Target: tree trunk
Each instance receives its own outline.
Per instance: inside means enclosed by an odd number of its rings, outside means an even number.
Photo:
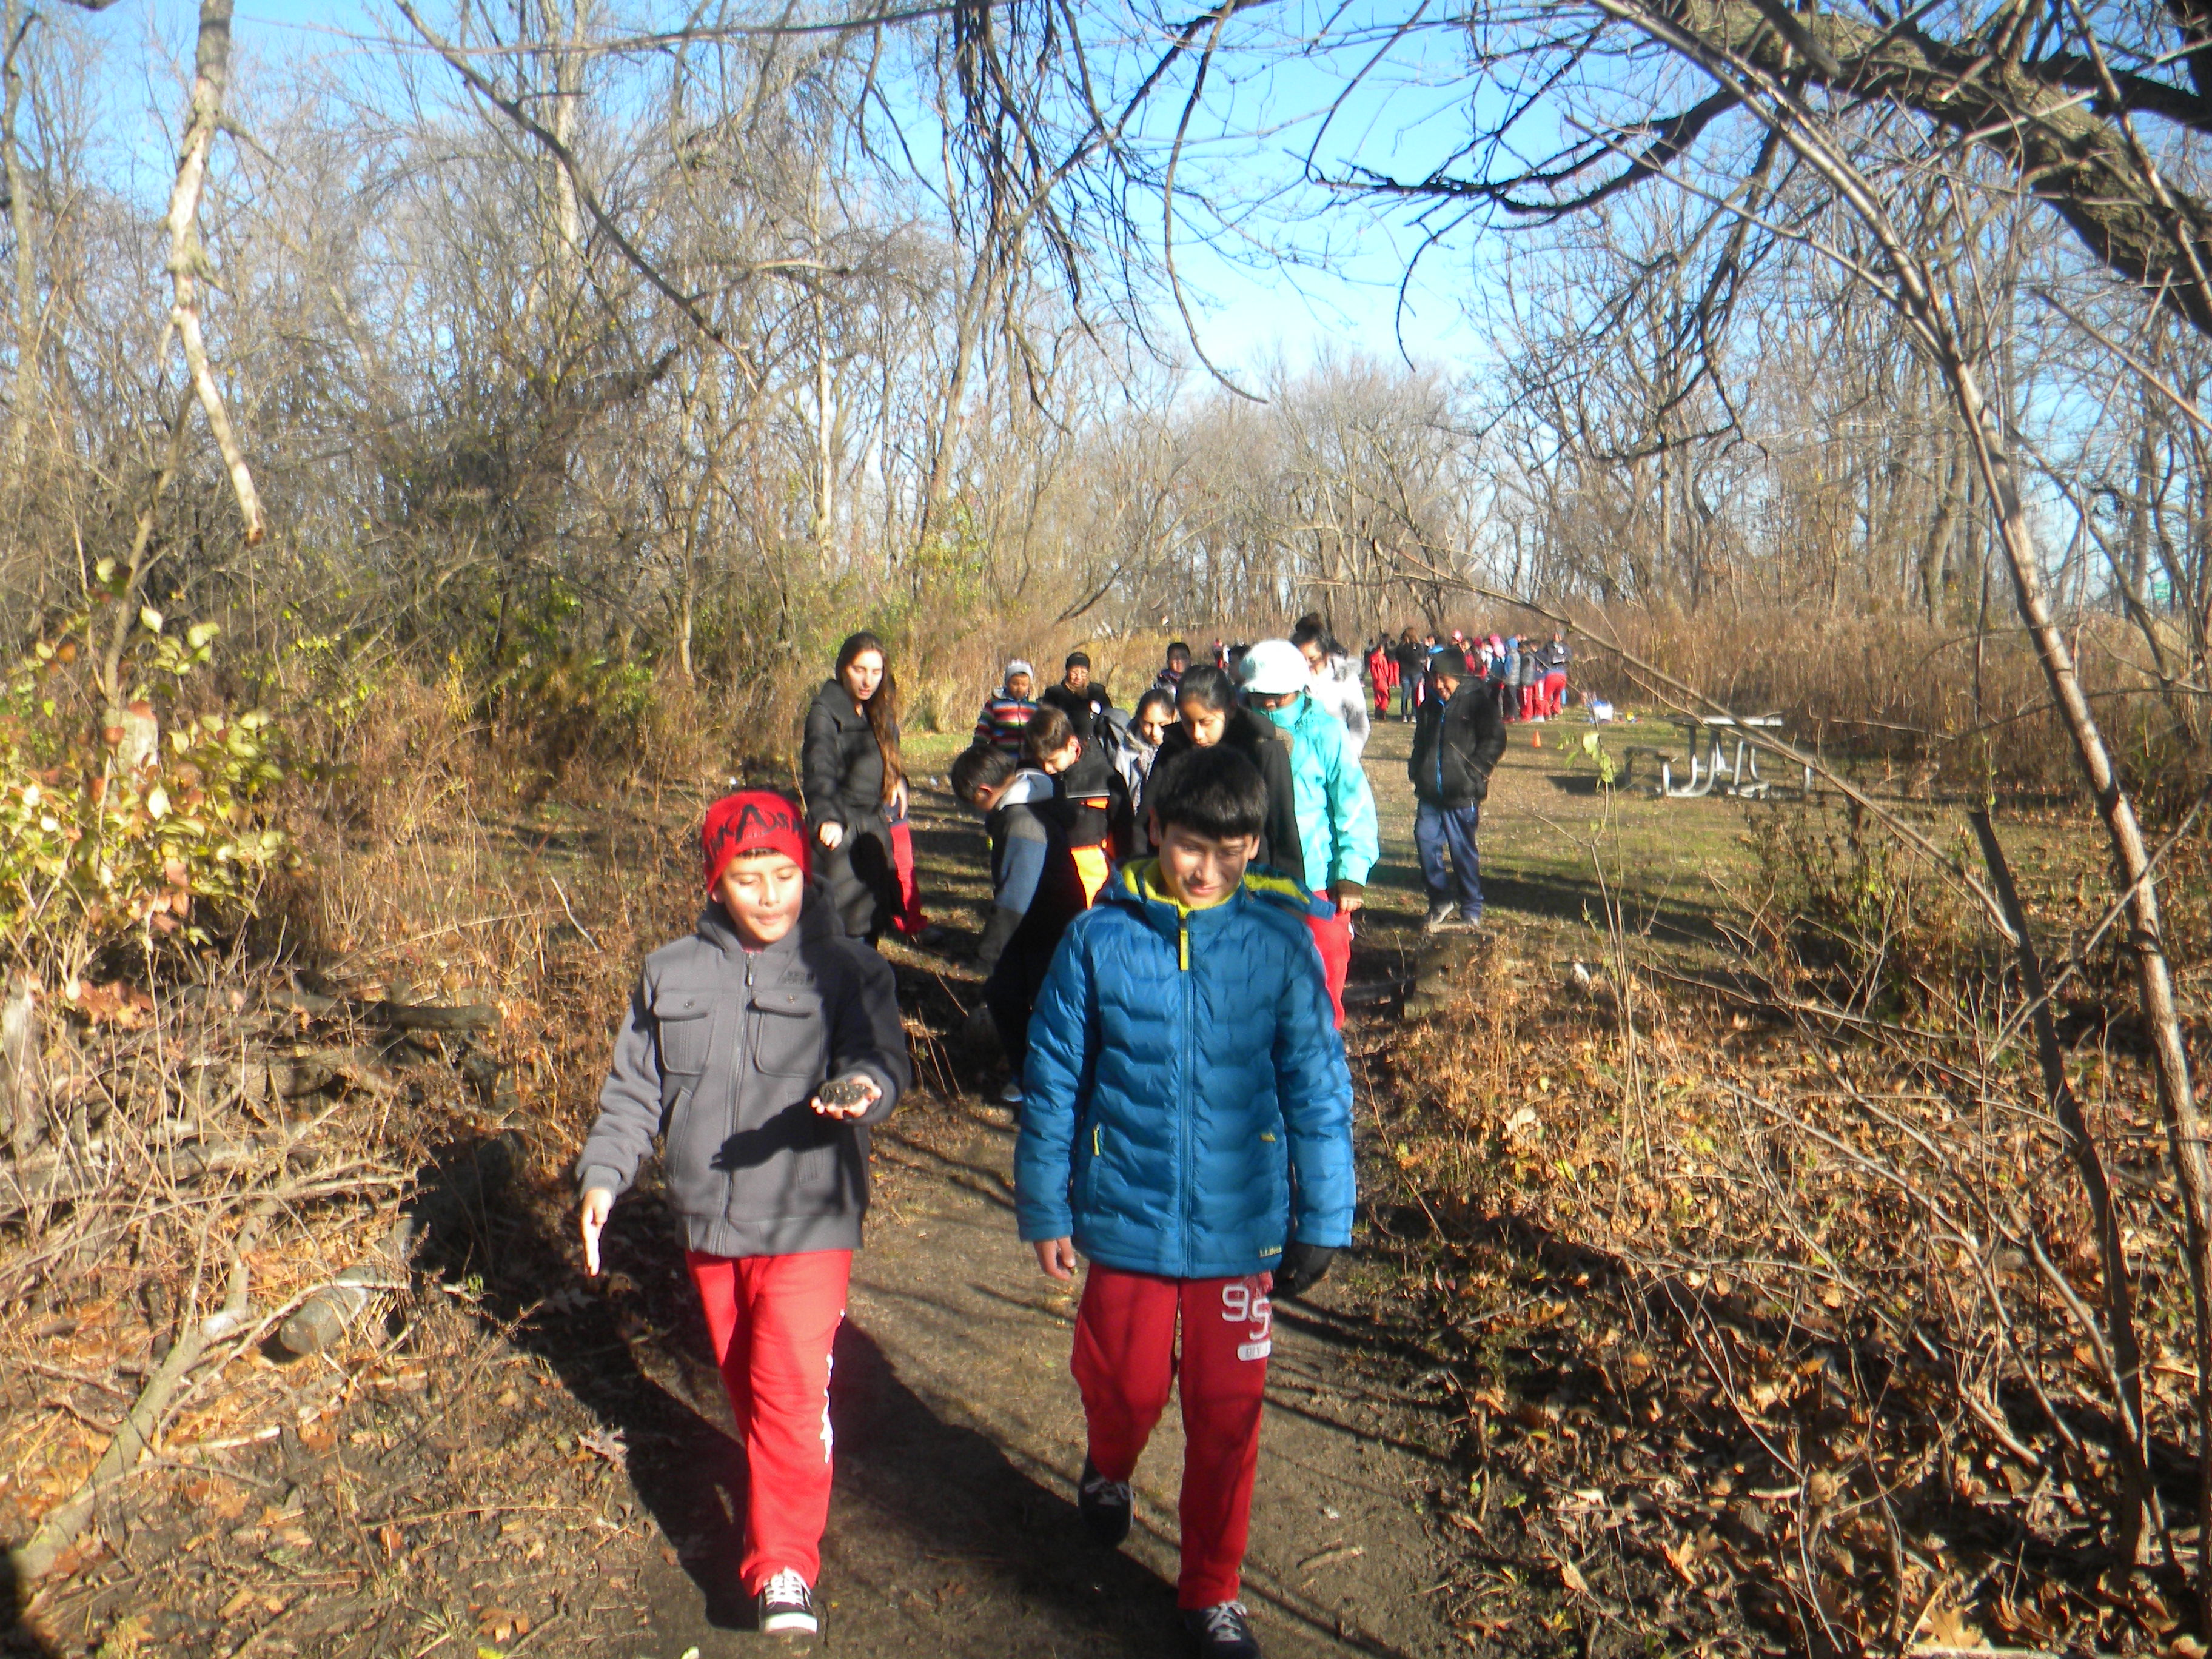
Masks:
[[[19,1164],[35,1150],[44,1134],[40,1064],[41,1051],[33,978],[26,970],[17,969],[9,979],[4,1000],[0,1000],[0,1104],[9,1125],[11,1152]]]
[[[2212,1543],[2212,1156],[2207,1156],[2207,1126],[2196,1102],[2170,964],[2164,949],[2161,908],[2149,855],[2133,805],[2077,675],[2073,652],[2054,617],[2045,594],[2033,532],[2020,497],[1998,416],[1984,401],[1973,371],[1952,346],[1943,362],[1995,514],[1997,536],[2011,572],[2017,605],[2094,795],[2114,858],[2114,880],[2124,899],[2142,1009],[2151,1042],[2161,1113],[2179,1183],[2193,1304],[2193,1340],[2199,1439],[2199,1598],[2212,1591],[2203,1553]]]
[[[19,496],[28,486],[28,449],[32,426],[41,401],[36,276],[37,265],[26,172],[21,162],[17,127],[22,83],[16,61],[33,19],[25,14],[21,0],[5,0],[3,33],[0,33],[0,178],[9,193],[10,225],[15,244],[14,311],[16,337],[15,374],[8,458]]]
[[[1958,526],[1960,489],[1965,468],[1964,447],[1946,422],[1944,447],[1946,454],[1936,514],[1928,538],[1923,567],[1923,603],[1930,625],[1941,627],[1945,615],[1945,592],[1949,570],[1951,548]]]
[[[228,471],[244,522],[246,544],[258,544],[264,532],[257,491],[216,385],[201,332],[198,285],[205,258],[198,231],[198,216],[214,138],[222,118],[231,46],[232,0],[202,0],[188,117],[166,222],[171,240],[167,270],[173,283],[172,319],[181,342],[191,380]]]

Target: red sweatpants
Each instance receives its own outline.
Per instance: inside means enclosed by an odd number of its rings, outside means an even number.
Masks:
[[[1322,957],[1327,987],[1338,1030],[1341,1030],[1346,1016],[1341,997],[1346,981],[1353,936],[1351,915],[1340,911],[1325,919],[1309,915],[1307,919]]]
[[[1176,1279],[1122,1272],[1093,1263],[1089,1266],[1077,1322],[1071,1368],[1084,1401],[1091,1461],[1108,1480],[1128,1480],[1178,1376],[1177,1327],[1181,1322],[1180,1389],[1187,1449],[1179,1506],[1181,1550],[1178,1606],[1188,1610],[1237,1600],[1248,1535],[1272,1322],[1266,1278]]]
[[[777,1571],[793,1568],[812,1586],[819,1577],[819,1547],[830,1498],[832,1436],[827,1405],[832,1340],[843,1316],[851,1260],[849,1249],[732,1259],[687,1251],[686,1262],[701,1297],[714,1355],[720,1368],[748,1463],[747,1544],[739,1571],[746,1593],[757,1595]]]
[[[896,930],[906,936],[918,936],[929,923],[921,906],[910,823],[903,816],[889,824],[894,868],[901,891],[902,914],[893,920]]]

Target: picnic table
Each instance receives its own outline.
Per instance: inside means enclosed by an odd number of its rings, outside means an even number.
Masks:
[[[1756,748],[1741,734],[1747,730],[1781,730],[1785,720],[1779,714],[1759,716],[1675,716],[1671,722],[1685,735],[1680,752],[1647,744],[1628,749],[1630,757],[1649,757],[1661,768],[1656,794],[1665,799],[1692,799],[1709,795],[1717,788],[1724,794],[1746,799],[1764,799],[1771,784],[1759,773]],[[1674,771],[1686,761],[1688,770],[1686,781],[1677,783]],[[1811,790],[1811,768],[1807,767],[1803,786],[1808,797]]]

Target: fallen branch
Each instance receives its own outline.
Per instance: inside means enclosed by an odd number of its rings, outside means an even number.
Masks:
[[[58,1155],[29,1164],[0,1168],[0,1223],[41,1206],[96,1197],[115,1188],[129,1173],[121,1159],[112,1159],[97,1164],[66,1162]],[[151,1174],[166,1185],[185,1186],[219,1175],[304,1155],[303,1135],[279,1133],[245,1139],[203,1141],[152,1154],[145,1160]]]
[[[104,1490],[147,1457],[173,1395],[210,1344],[243,1323],[247,1311],[248,1271],[246,1261],[264,1220],[277,1207],[272,1199],[258,1203],[234,1242],[228,1293],[222,1307],[182,1334],[143,1389],[137,1402],[88,1476],[74,1494],[47,1514],[27,1542],[10,1552],[9,1559],[18,1582],[27,1583],[43,1577],[71,1545],[91,1516]]]
[[[474,1204],[505,1185],[520,1160],[521,1139],[511,1131],[493,1137],[453,1169],[409,1213],[403,1215],[368,1256],[341,1271],[332,1280],[312,1292],[277,1333],[277,1340],[290,1353],[303,1357],[319,1352],[338,1340],[380,1291],[405,1289],[411,1261],[434,1232],[457,1229]]]

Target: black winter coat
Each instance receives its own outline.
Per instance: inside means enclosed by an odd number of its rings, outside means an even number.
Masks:
[[[1094,735],[1097,718],[1114,706],[1109,695],[1094,681],[1080,692],[1073,690],[1062,683],[1046,688],[1037,699],[1042,705],[1056,708],[1066,715],[1076,735],[1088,742]]]
[[[1253,861],[1305,882],[1302,840],[1296,817],[1295,788],[1289,750],[1265,715],[1239,707],[1230,712],[1220,742],[1243,754],[1255,765],[1268,789],[1268,816]],[[1161,787],[1179,760],[1196,748],[1181,722],[1170,726],[1158,749],[1137,820],[1148,836],[1151,808]]]
[[[817,693],[805,718],[802,753],[802,779],[809,824],[866,823],[881,816],[884,776],[883,754],[866,715],[841,682],[833,678]]]
[[[1420,801],[1447,809],[1462,809],[1486,799],[1490,775],[1506,748],[1507,738],[1497,688],[1471,674],[1462,680],[1449,702],[1432,698],[1420,706],[1407,772]]]

